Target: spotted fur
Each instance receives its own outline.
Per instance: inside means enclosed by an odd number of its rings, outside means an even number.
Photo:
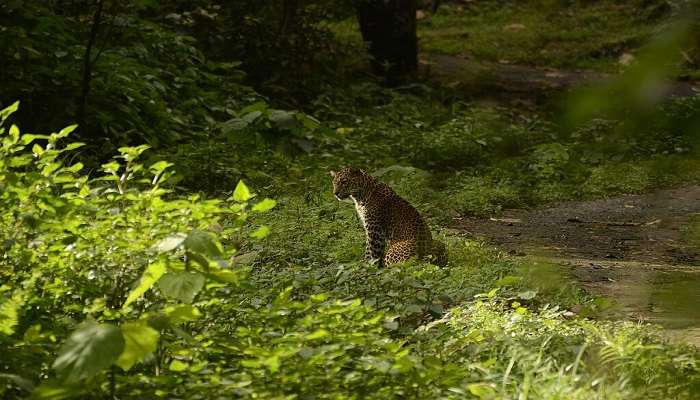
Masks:
[[[430,231],[423,219],[414,207],[395,193],[389,186],[377,180],[362,170],[350,166],[336,172],[331,171],[334,195],[340,200],[350,198],[354,203],[359,217],[362,222],[366,235],[365,259],[387,264],[391,264],[408,260],[412,257],[430,261],[437,265],[444,265],[448,262],[444,244],[433,240]]]

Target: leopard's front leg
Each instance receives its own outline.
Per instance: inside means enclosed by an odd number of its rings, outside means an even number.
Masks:
[[[386,241],[380,225],[377,221],[367,220],[369,221],[365,221],[366,241],[366,245],[364,259],[373,262],[377,262],[381,267],[383,263]]]

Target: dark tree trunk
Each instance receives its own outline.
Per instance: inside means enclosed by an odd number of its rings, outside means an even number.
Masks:
[[[358,20],[363,39],[368,45],[369,52],[372,57],[372,67],[374,72],[392,79],[414,72],[417,68],[418,63],[416,25],[416,0],[360,0],[357,9]]]
[[[287,34],[291,28],[296,22],[297,11],[299,6],[299,0],[284,0],[283,5],[282,16],[282,20],[280,24],[279,36],[283,36]]]
[[[91,87],[92,71],[93,64],[92,55],[93,46],[95,45],[98,32],[102,17],[103,5],[103,0],[98,0],[96,10],[93,19],[88,41],[84,55],[83,62],[82,80],[80,96],[78,100],[78,110],[77,121],[82,130],[84,129],[86,108],[87,101]]]

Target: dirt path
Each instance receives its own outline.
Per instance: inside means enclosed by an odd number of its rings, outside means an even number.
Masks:
[[[589,71],[567,71],[558,69],[478,61],[454,56],[435,54],[421,54],[420,60],[429,78],[435,79],[448,86],[464,88],[468,92],[475,95],[509,99],[515,95],[528,98],[546,95],[585,83],[599,82],[610,79],[612,75]],[[665,92],[665,96],[691,96],[697,94],[700,89],[700,82],[687,82],[674,81],[668,82]]]
[[[666,327],[669,335],[679,337],[700,345],[700,248],[693,245],[692,220],[696,215],[700,223],[700,186],[689,186],[683,188],[659,191],[643,195],[630,195],[595,201],[561,203],[549,208],[533,210],[508,210],[498,217],[489,219],[467,218],[457,221],[457,228],[495,244],[516,255],[542,257],[564,267],[589,292],[613,299],[617,311],[628,318],[655,321]]]
[[[512,254],[542,258],[561,266],[587,291],[613,300],[615,317],[651,321],[661,324],[669,337],[688,341],[700,347],[700,246],[693,246],[689,229],[692,217],[700,213],[700,185],[683,188],[595,201],[562,203],[549,208],[536,210],[508,210],[496,219],[468,218],[458,221],[457,228],[500,246]],[[478,97],[527,104],[580,85],[605,81],[615,76],[587,71],[565,71],[557,69],[483,62],[448,55],[421,54],[421,63],[428,78]],[[666,96],[694,96],[700,91],[700,82],[686,82],[668,81],[664,91]],[[696,238],[700,244],[700,227]]]

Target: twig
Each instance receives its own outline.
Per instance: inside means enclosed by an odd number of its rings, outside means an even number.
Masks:
[[[609,221],[587,221],[581,220],[577,218],[568,218],[566,222],[574,223],[578,223],[593,224],[611,226],[631,226],[650,225],[658,222],[654,221],[650,223],[627,222]]]

